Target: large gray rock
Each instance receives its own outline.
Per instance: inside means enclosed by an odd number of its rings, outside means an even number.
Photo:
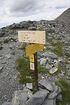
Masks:
[[[47,98],[49,92],[45,90],[43,90],[36,92],[26,103],[26,105],[42,105],[43,101],[44,103],[45,98]]]
[[[53,91],[53,86],[51,82],[50,81],[46,79],[43,79],[39,81],[39,84],[46,88],[47,90],[52,91]]]
[[[54,91],[49,94],[48,99],[54,99],[55,97],[55,100],[57,96],[61,93],[61,89],[59,87],[54,84],[53,88],[54,86]]]
[[[56,100],[55,99],[51,99],[51,100],[48,99],[46,100],[45,101],[42,105],[56,105]]]

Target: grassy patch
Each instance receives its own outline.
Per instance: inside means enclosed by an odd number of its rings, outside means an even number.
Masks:
[[[17,69],[19,73],[19,81],[21,84],[30,83],[32,82],[31,72],[30,68],[30,64],[29,60],[24,57],[25,58],[20,58],[16,61]],[[38,73],[43,73],[43,74],[47,73],[47,71],[45,67],[40,65],[39,62],[37,65]]]
[[[53,48],[49,48],[50,50],[54,52],[54,53],[60,57],[63,56],[63,50],[64,44],[61,42],[55,39],[54,35],[53,37],[49,38],[47,38],[47,40],[50,44],[52,47]]]
[[[59,62],[58,67],[58,72],[59,74],[62,70],[63,69],[61,65],[60,64]]]
[[[19,82],[22,84],[26,83],[29,82],[27,83],[31,82],[32,79],[31,78],[27,78],[31,76],[30,71],[29,67],[30,69],[29,64],[29,63],[28,59],[24,58],[19,58],[16,62],[17,65],[17,69],[20,74],[20,77]]]
[[[63,54],[63,43],[62,43],[58,41],[55,43],[53,42],[51,43],[54,48],[52,51],[57,55],[61,57]]]
[[[61,87],[62,93],[62,101],[58,101],[57,104],[58,105],[70,105],[70,85],[66,79],[64,78],[59,79],[56,83],[57,85]]]
[[[39,61],[37,67],[38,70],[38,73],[43,73],[43,74],[47,73],[47,70],[44,66],[40,65]]]
[[[25,50],[26,45],[27,44],[23,43],[20,48],[21,50]]]

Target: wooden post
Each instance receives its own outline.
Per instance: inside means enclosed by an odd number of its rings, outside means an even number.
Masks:
[[[30,61],[30,68],[32,75],[32,79],[33,93],[35,93],[38,89],[38,76],[37,63],[37,52],[43,50],[44,48],[44,44],[46,43],[45,32],[46,31],[27,31],[29,30],[25,31],[21,30],[23,31],[18,31],[18,36],[19,42],[23,42],[31,44],[27,46],[26,49],[26,56],[29,57]]]
[[[33,93],[35,93],[38,89],[38,75],[37,62],[37,53],[35,53],[34,56],[34,66],[35,70],[31,70],[32,72],[32,83]]]

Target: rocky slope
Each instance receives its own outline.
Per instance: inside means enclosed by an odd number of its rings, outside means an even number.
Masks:
[[[69,24],[70,20],[69,21],[70,13],[70,9],[69,9],[65,12],[59,17],[54,21],[48,21],[44,20],[38,21],[24,21],[17,24],[15,24],[15,23],[9,26],[5,27],[1,29],[0,30],[0,105],[2,105],[3,102],[7,101],[7,102],[11,101],[12,97],[12,93],[13,94],[15,90],[18,90],[23,88],[23,86],[18,83],[18,79],[17,77],[18,73],[16,69],[16,60],[22,56],[23,54],[23,50],[20,49],[21,45],[22,44],[18,42],[18,40],[17,35],[18,37],[17,31],[18,29],[29,30],[45,30],[46,32],[46,52],[48,49],[48,53],[49,51],[52,52],[58,56],[56,57],[62,59],[61,63],[62,71],[58,76],[58,77],[62,76],[66,76],[66,77],[69,81],[70,77],[70,32],[69,34],[70,28],[70,22]],[[57,52],[58,50],[57,54],[56,54],[55,47],[56,47],[55,44],[57,44]],[[59,48],[61,48],[58,45],[62,46],[62,50],[58,49]],[[55,76],[51,78],[56,78],[56,76]],[[58,53],[59,51],[60,55]],[[62,52],[62,56],[61,54]],[[62,18],[64,19],[61,19]],[[65,21],[62,21],[63,20]]]
[[[20,45],[15,37],[13,38],[12,36],[11,38],[9,37],[2,38],[4,37],[0,38],[0,41],[2,49],[0,49],[0,105],[2,105],[2,102],[9,101],[10,101],[12,97],[12,93],[16,90],[19,90],[17,89],[22,88],[21,84],[20,86],[17,80],[17,76],[18,74],[16,70],[16,59],[17,59],[22,56],[23,52],[22,54],[22,50],[19,49]]]
[[[57,19],[56,17],[56,21],[62,22],[65,23],[65,24],[69,31],[70,29],[70,9],[69,7],[66,11],[65,10],[63,14],[61,14]]]

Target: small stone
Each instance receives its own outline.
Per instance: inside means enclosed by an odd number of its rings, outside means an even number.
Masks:
[[[4,67],[0,67],[0,72],[2,72],[3,68]]]
[[[41,58],[40,61],[40,65],[44,65],[46,62],[46,58]]]
[[[26,86],[28,89],[32,89],[32,83],[27,83]]]
[[[10,59],[11,58],[11,54],[9,54],[5,55],[6,58]]]
[[[50,75],[51,74],[55,74],[53,73],[57,72],[58,68],[55,67],[49,70]]]
[[[11,54],[14,55],[15,55],[15,51],[12,51]]]
[[[51,64],[50,66],[47,62],[46,67],[46,69],[51,69]]]

